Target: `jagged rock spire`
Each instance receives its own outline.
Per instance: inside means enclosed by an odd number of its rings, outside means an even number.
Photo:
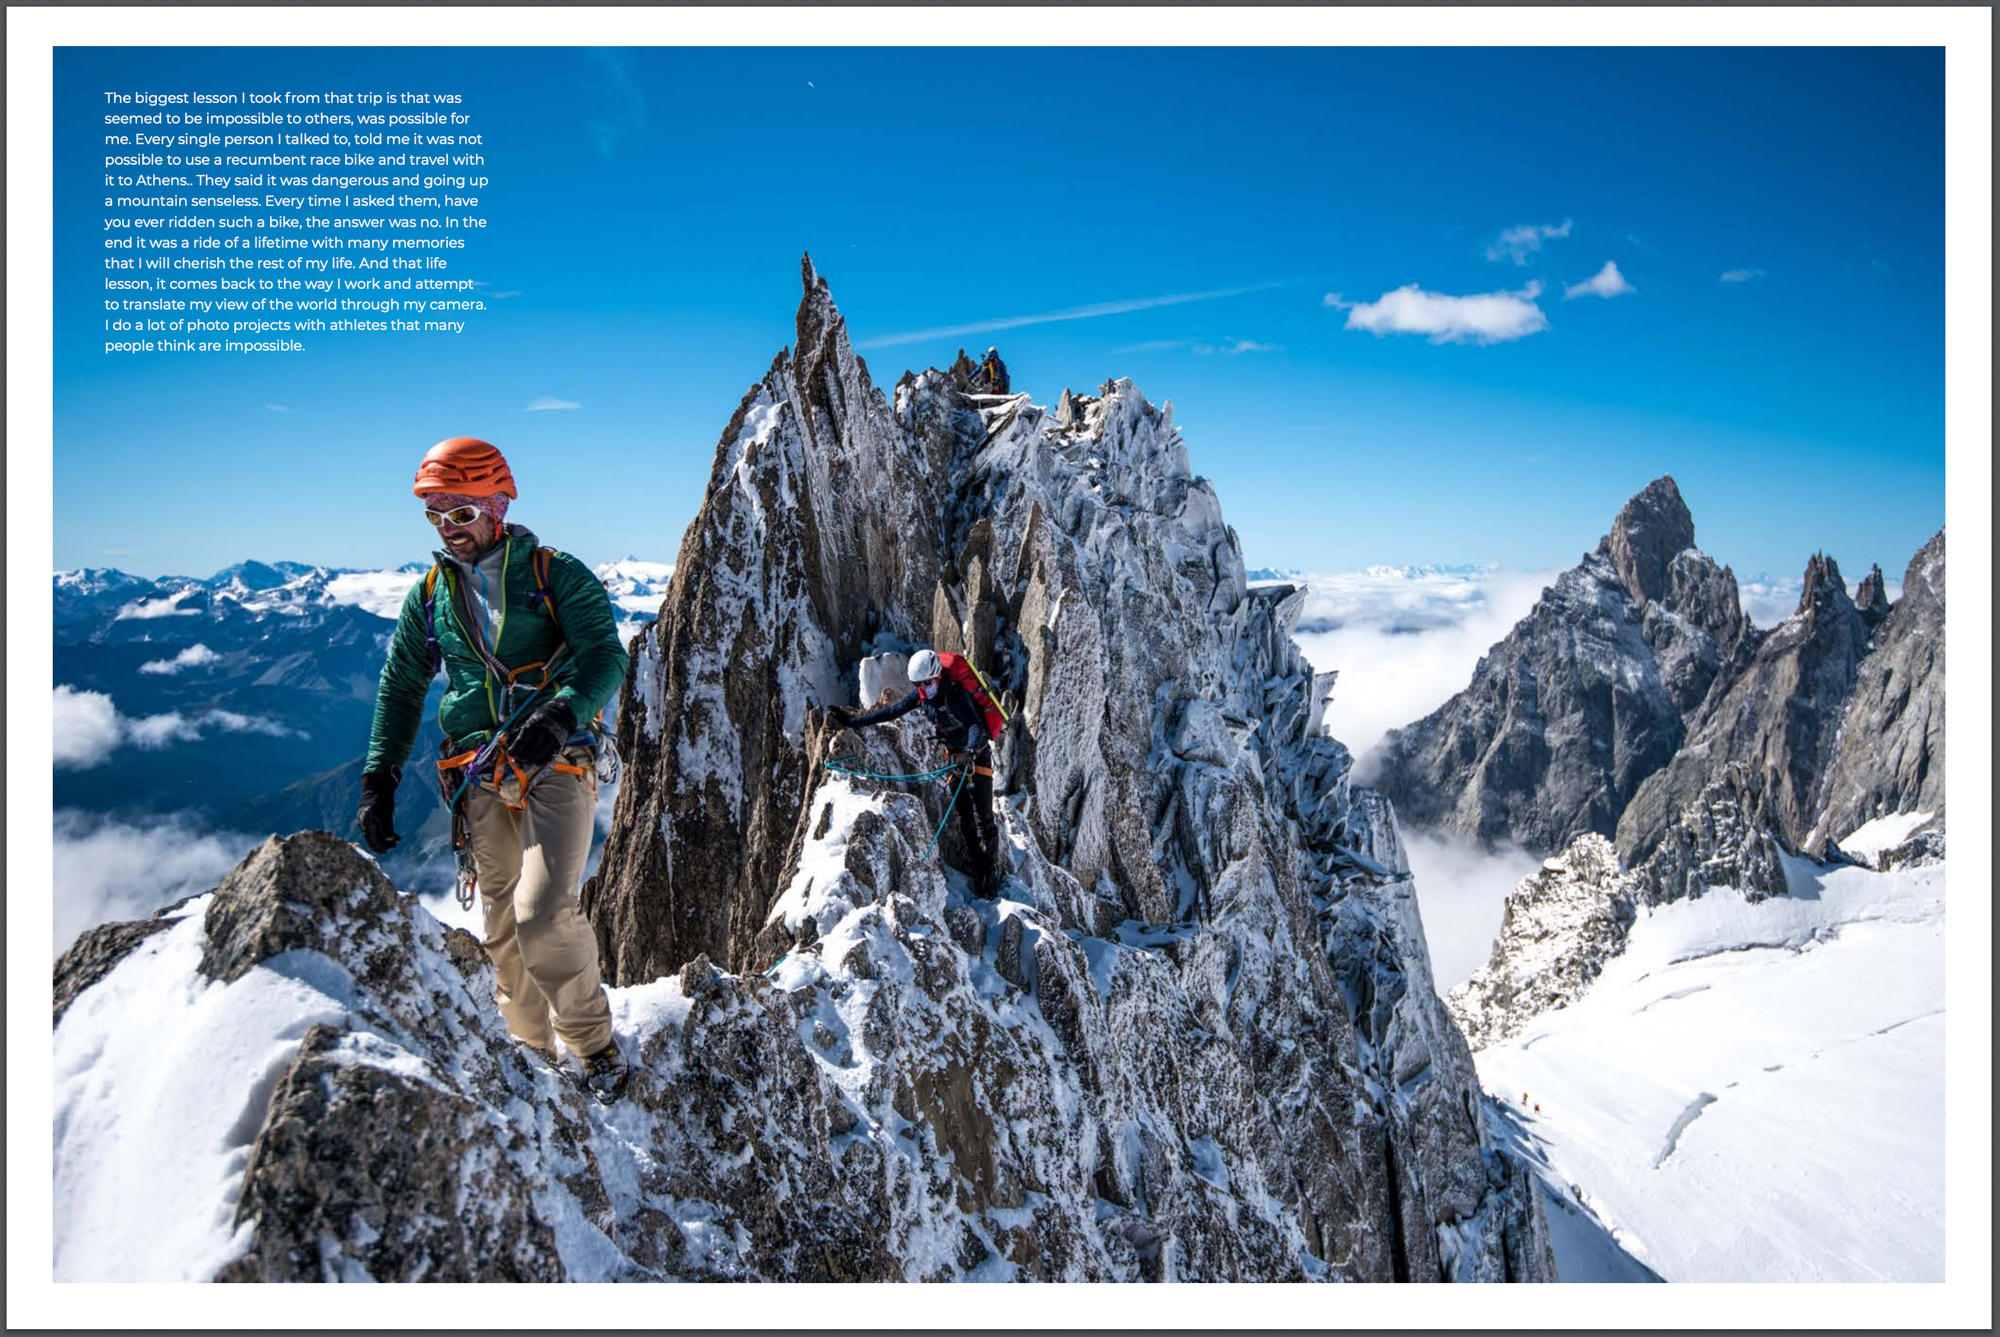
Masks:
[[[1662,598],[1668,590],[1671,565],[1676,554],[1695,545],[1694,522],[1673,478],[1663,474],[1625,504],[1599,548],[1609,555],[1625,587],[1641,604]]]
[[[1020,1205],[1027,1185],[1060,1205],[1036,1245],[1052,1276],[1140,1275],[1171,1254],[1179,1276],[1289,1277],[1307,1270],[1289,1236],[1243,1241],[1232,1221],[1251,1215],[1182,1172],[1189,1140],[1209,1136],[1298,1229],[1329,1274],[1365,1279],[1548,1275],[1538,1206],[1511,1168],[1496,1182],[1476,1117],[1477,1076],[1434,991],[1392,818],[1379,796],[1351,790],[1347,752],[1317,726],[1326,687],[1288,635],[1302,599],[1295,591],[1247,591],[1240,550],[1210,483],[1194,476],[1168,404],[1156,407],[1127,379],[1111,379],[1059,429],[1028,397],[969,394],[958,365],[906,374],[885,397],[854,355],[825,283],[806,259],[796,348],[778,357],[728,425],[659,619],[638,639],[618,718],[625,775],[589,907],[609,975],[621,985],[649,982],[702,954],[756,982],[782,958],[819,974],[746,1013],[789,1037],[807,1010],[862,1005],[846,1042],[820,1031],[813,1063],[878,1073],[858,1096],[872,1149],[897,1117],[936,1132],[972,1204]],[[1006,908],[970,905],[952,880],[965,866],[918,797],[894,783],[852,782],[823,768],[837,735],[822,709],[853,704],[862,660],[927,645],[968,650],[1015,716],[994,755],[1009,873]],[[824,1195],[837,1204],[889,1202],[891,1247],[961,1198],[947,1177],[911,1205],[851,1156],[831,1167],[853,1183]],[[843,759],[866,747],[875,775],[916,774],[935,762],[929,728],[914,716],[839,742]],[[1194,1071],[1203,1053],[1201,1084],[1246,1112],[1218,1122],[1180,1112],[1207,1095],[1126,1074]],[[1127,921],[1170,926],[1182,953],[1135,955],[1113,931]],[[969,986],[984,949],[1018,1003]],[[1048,1030],[995,1023],[995,1006],[1037,1010]],[[1222,1000],[1211,987],[1220,963],[1252,960]],[[796,1102],[772,1114],[786,1128],[811,1122]],[[1397,1093],[1378,1108],[1352,1082]],[[1262,1129],[1254,1156],[1231,1129]]]
[[[1795,615],[1809,615],[1816,619],[1826,615],[1853,611],[1855,606],[1849,596],[1834,558],[1823,552],[1815,552],[1809,559],[1803,575],[1801,596]]]
[[[1854,602],[1857,610],[1868,622],[1871,627],[1879,623],[1889,612],[1889,602],[1883,577],[1879,564],[1871,564],[1870,572],[1860,583]]]

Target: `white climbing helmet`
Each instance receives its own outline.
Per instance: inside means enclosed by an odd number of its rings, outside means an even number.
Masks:
[[[929,649],[922,649],[910,656],[907,668],[907,676],[912,683],[926,682],[938,677],[943,669],[938,654]]]

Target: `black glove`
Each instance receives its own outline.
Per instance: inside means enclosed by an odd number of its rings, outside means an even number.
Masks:
[[[827,709],[826,716],[835,726],[839,730],[849,730],[852,726],[852,717],[850,712],[843,707],[833,706]]]
[[[365,843],[376,855],[386,854],[399,843],[400,838],[393,828],[394,795],[402,772],[402,766],[391,766],[384,770],[364,773],[361,780],[362,793],[357,816]]]
[[[525,769],[532,770],[550,761],[561,751],[576,728],[575,715],[568,703],[559,699],[551,699],[534,709],[516,729],[508,751],[513,760]]]

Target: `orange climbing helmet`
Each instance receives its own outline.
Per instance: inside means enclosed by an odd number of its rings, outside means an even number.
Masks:
[[[497,448],[485,440],[459,436],[439,442],[426,453],[416,473],[413,491],[419,498],[440,492],[481,498],[503,493],[510,498],[518,498],[515,482],[505,459]]]

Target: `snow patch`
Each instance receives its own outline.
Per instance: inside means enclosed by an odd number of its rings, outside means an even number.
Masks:
[[[1836,843],[1843,852],[1871,866],[1876,863],[1881,853],[1900,845],[1935,816],[1934,812],[1919,812],[1887,814],[1868,821]]]

